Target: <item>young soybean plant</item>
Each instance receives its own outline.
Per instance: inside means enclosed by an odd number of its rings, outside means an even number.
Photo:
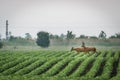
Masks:
[[[77,58],[73,60],[72,60],[64,70],[60,72],[57,76],[68,76],[74,72],[75,71],[74,67],[75,68],[77,69],[77,68],[80,64],[83,60],[84,62],[84,58]]]
[[[118,68],[116,70],[116,74],[112,76],[111,80],[119,80],[120,78],[120,52],[118,51],[117,51],[114,56],[114,57],[116,60],[115,61],[117,62],[115,66],[114,67]],[[115,71],[115,70],[114,69],[114,71]]]
[[[106,74],[103,75],[107,77],[105,78],[110,78],[114,76],[115,76],[116,73],[113,72],[118,71],[116,70],[117,66],[116,64],[118,63],[119,57],[119,53],[118,52],[114,53],[116,55],[112,56],[113,51],[112,53],[111,51],[111,56],[109,56],[109,58],[105,58],[109,60],[110,59],[112,60],[108,61],[108,63],[106,63],[105,70]]]
[[[100,67],[100,66],[104,60],[104,58],[103,57],[100,57],[96,58],[96,60],[93,65],[93,66],[90,70],[85,76],[86,77],[93,78],[96,74],[98,71]]]
[[[74,57],[75,59],[72,60],[65,69],[60,72],[57,76],[70,76],[75,70],[76,69],[77,69],[82,62],[89,56],[87,55],[82,55],[85,53],[81,54],[80,54]]]
[[[61,58],[56,58],[52,59],[48,61],[40,67],[37,68],[28,74],[29,75],[39,75],[45,72],[51,67],[57,63],[57,62],[61,60]]]
[[[27,60],[21,63],[20,63],[17,65],[3,72],[4,75],[8,75],[13,74],[23,68],[31,64],[37,60],[37,58],[31,58]]]
[[[48,71],[44,74],[42,75],[47,76],[53,76],[58,74],[61,70],[65,68],[70,61],[74,59],[72,58],[68,58],[70,57],[66,58],[61,61],[60,61],[55,65]]]
[[[83,61],[76,71],[70,76],[73,77],[78,77],[83,75],[84,74],[84,70],[86,74],[85,68],[86,70],[87,65],[92,62],[92,64],[95,59],[95,57],[94,56],[90,56],[90,57]]]
[[[113,70],[113,64],[115,60],[116,59],[112,57],[108,59],[104,67],[102,75],[100,77],[103,79],[109,79],[111,74],[112,68]]]
[[[20,62],[24,62],[26,60],[30,58],[28,57],[23,56],[25,57],[21,57],[14,61],[8,63],[0,67],[0,72],[2,72],[10,68],[11,68],[16,65],[20,63]]]
[[[30,73],[30,72],[38,67],[39,67],[45,63],[46,61],[46,59],[45,58],[41,58],[41,60],[38,60],[30,65],[20,70],[15,73],[17,75],[24,75]]]

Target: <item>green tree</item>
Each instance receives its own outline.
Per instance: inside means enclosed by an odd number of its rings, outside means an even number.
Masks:
[[[115,35],[117,36],[115,37],[120,39],[120,33],[116,33]]]
[[[80,38],[81,39],[82,38],[83,39],[87,39],[88,37],[89,36],[85,36],[84,34],[80,35],[79,39]]]
[[[49,37],[50,39],[54,39],[54,35],[52,34],[50,34]]]
[[[51,39],[58,39],[61,38],[57,35],[50,34],[49,37]]]
[[[109,39],[113,39],[117,37],[115,35],[111,35],[109,38]]]
[[[28,40],[33,38],[31,36],[30,33],[25,33],[26,36],[24,37]]]
[[[111,39],[116,38],[120,39],[120,33],[116,33],[115,35],[111,35],[109,38]]]
[[[49,37],[49,33],[48,32],[40,31],[42,32],[38,32],[37,35],[37,41],[36,42],[38,46],[44,47],[44,48],[49,46],[50,42]]]
[[[95,36],[91,36],[88,38],[93,39],[99,39]]]
[[[67,39],[74,39],[75,38],[75,34],[72,33],[72,31],[67,31]]]
[[[66,37],[67,36],[62,33],[60,36],[60,39],[65,39]]]
[[[10,36],[9,40],[11,41],[17,39],[13,36]]]
[[[106,39],[106,35],[107,36],[105,32],[103,31],[101,31],[99,35],[99,39]]]
[[[3,43],[1,41],[0,43],[0,48],[2,48],[3,47]]]

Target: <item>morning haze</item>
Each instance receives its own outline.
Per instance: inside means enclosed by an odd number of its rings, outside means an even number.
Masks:
[[[78,36],[82,34],[89,35],[87,36],[95,35],[93,36],[98,36],[101,30],[104,30],[108,36],[112,35],[116,33],[120,32],[119,28],[120,24],[119,22],[120,20],[120,1],[118,0],[0,0],[0,35],[1,33],[2,37],[5,37],[5,21],[8,20],[9,22],[9,31],[13,32],[12,33],[12,35],[19,36],[25,36],[23,35],[27,32],[29,33],[34,37],[36,37],[37,32],[40,31],[46,31],[53,34],[57,34],[60,35],[61,33],[66,34],[67,32],[67,30],[71,30],[75,34]]]

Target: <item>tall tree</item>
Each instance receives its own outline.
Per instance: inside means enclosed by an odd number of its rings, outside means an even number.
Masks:
[[[58,39],[61,38],[57,35],[50,34],[49,37],[51,39]]]
[[[101,31],[99,35],[99,39],[106,39],[106,35],[107,36],[105,32],[103,31]]]
[[[31,35],[29,34],[31,33],[25,33],[25,37],[27,40],[32,39]]]
[[[65,39],[66,37],[67,36],[62,33],[60,36],[61,39]]]
[[[67,39],[74,39],[75,38],[75,34],[72,33],[72,31],[67,31]]]
[[[115,37],[120,39],[120,33],[116,33],[115,35],[117,36]]]
[[[89,37],[84,35],[85,34],[81,34],[79,38],[83,39],[87,39]]]
[[[42,32],[38,32],[37,35],[37,42],[36,40],[37,45],[43,47],[44,48],[49,46],[50,42],[49,37],[49,33],[48,32],[40,31]]]
[[[3,46],[3,43],[0,41],[0,48],[4,47]]]

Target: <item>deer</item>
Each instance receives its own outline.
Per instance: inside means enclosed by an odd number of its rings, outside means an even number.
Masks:
[[[87,53],[91,51],[96,52],[96,48],[94,47],[86,47],[84,42],[82,42],[82,46],[80,48],[76,48],[72,47],[71,50],[72,52],[73,50],[79,53],[80,52],[86,52]]]

